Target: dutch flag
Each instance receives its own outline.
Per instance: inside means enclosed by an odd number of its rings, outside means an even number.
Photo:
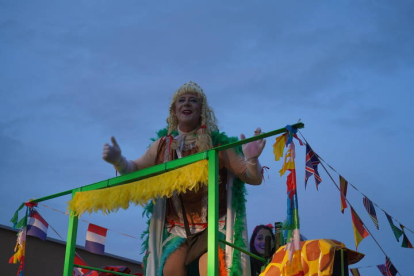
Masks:
[[[89,224],[87,234],[86,236],[85,249],[89,251],[90,252],[97,254],[104,254],[106,236],[107,232],[107,229],[93,224]]]
[[[86,274],[90,271],[89,270],[84,268],[74,267],[73,276],[77,276],[88,275]],[[75,252],[74,264],[82,265],[87,266],[89,265]]]
[[[27,235],[34,236],[45,241],[47,236],[48,224],[39,213],[35,210],[34,209],[30,217],[27,227]]]

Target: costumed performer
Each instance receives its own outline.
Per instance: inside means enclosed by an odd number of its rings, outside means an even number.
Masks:
[[[111,137],[112,145],[104,144],[103,159],[112,164],[121,175],[125,174],[206,150],[225,143],[225,134],[218,131],[217,122],[213,110],[209,107],[206,96],[200,86],[190,81],[179,88],[174,94],[170,105],[167,131],[157,140],[152,144],[143,156],[135,160],[128,160],[121,154],[121,150],[115,138]],[[151,209],[152,215],[149,224],[147,246],[147,254],[144,260],[146,276],[161,275],[187,275],[186,257],[189,253],[189,247],[187,243],[182,210],[183,205],[192,234],[207,230],[207,186],[203,186],[198,191],[188,190],[179,196],[176,192],[171,198],[157,198]],[[265,145],[266,140],[258,140],[242,146],[243,155],[234,149],[223,150],[219,154],[219,229],[228,241],[233,242],[234,231],[233,227],[237,218],[231,204],[236,188],[233,188],[233,174],[243,182],[254,185],[260,185],[262,180],[261,166],[258,159]],[[241,267],[238,271],[230,274],[246,275],[250,273],[249,259],[242,253],[244,259],[236,261]],[[230,269],[234,261],[232,254],[237,251],[226,246],[225,261],[221,259],[221,265],[225,262],[226,270]],[[207,275],[207,252],[198,259],[200,275]],[[247,236],[245,220],[241,227],[243,244],[247,249]],[[257,128],[255,135],[261,134],[261,129]],[[241,134],[241,139],[245,139],[245,135]],[[244,207],[244,197],[242,203]]]
[[[274,254],[276,250],[275,241],[275,236],[272,230],[273,226],[270,224],[266,225],[260,225],[256,226],[252,234],[250,241],[250,252],[263,258],[265,258],[265,245],[266,237],[270,237],[270,258]],[[266,264],[252,257],[250,258],[251,266],[251,276],[257,276],[261,274],[262,268]]]

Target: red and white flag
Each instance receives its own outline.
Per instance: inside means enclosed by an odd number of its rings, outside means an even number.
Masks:
[[[48,224],[44,218],[35,210],[31,213],[27,227],[27,235],[34,236],[45,241],[47,236]]]
[[[74,267],[73,270],[73,276],[82,276],[89,272],[89,270],[87,269],[76,267]],[[82,265],[87,266],[89,265],[76,253],[75,252],[74,264]]]
[[[97,254],[104,254],[105,248],[105,243],[107,231],[107,229],[93,224],[89,224],[87,234],[86,236],[85,249],[89,251],[90,252]]]

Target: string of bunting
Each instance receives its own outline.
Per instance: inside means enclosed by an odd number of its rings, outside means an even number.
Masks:
[[[35,207],[39,206],[37,202],[27,201],[29,202],[22,203],[15,213],[11,220],[14,229],[19,229],[17,240],[13,256],[9,259],[9,263],[14,263],[12,264],[20,263],[17,275],[24,272],[26,237],[27,235],[36,237],[44,241],[46,240],[48,228],[50,227],[62,241],[65,241],[63,237],[58,233],[56,229],[43,218]],[[85,249],[96,254],[104,254],[104,251],[106,235],[107,230],[111,231],[130,238],[140,239],[134,236],[110,229],[107,229],[89,222],[85,220],[80,220],[83,222],[89,224],[86,238]],[[67,215],[67,213],[48,206],[43,204],[41,206],[62,214]],[[18,218],[18,214],[26,205],[26,209],[23,218],[19,220]]]
[[[383,276],[395,276],[398,272],[392,264],[386,259],[386,260],[385,264],[373,265],[365,266],[350,268],[350,271],[352,275],[360,275],[359,270],[359,269],[363,269],[375,267],[380,271]]]
[[[140,238],[124,233],[114,230],[107,228],[106,229],[108,230],[124,236],[136,239],[140,239]],[[43,204],[40,204],[40,206],[44,207],[59,213],[63,214],[67,216],[68,214],[60,210],[58,210]],[[90,222],[82,219],[78,220],[88,224],[93,224]],[[55,230],[54,232],[59,236],[60,236]]]
[[[28,235],[36,237],[45,241],[47,236],[47,231],[49,226],[61,240],[65,242],[64,238],[57,232],[55,228],[46,221],[35,207],[41,206],[62,214],[67,215],[66,213],[46,205],[40,205],[35,202],[29,201],[22,204],[18,209],[12,219],[13,227],[19,229],[16,245],[13,256],[9,259],[9,263],[15,264],[20,263],[17,273],[17,276],[23,276],[25,265],[25,258],[26,236]],[[86,236],[85,245],[85,249],[90,252],[97,254],[105,254],[105,246],[106,234],[108,230],[132,238],[138,239],[139,238],[113,230],[107,229],[91,223],[85,220],[81,220],[81,221],[89,224]],[[74,267],[73,270],[73,275],[85,275],[90,271],[84,268]],[[80,265],[89,266],[76,251],[75,256],[74,263]],[[25,216],[18,222],[18,212],[26,206]]]
[[[331,169],[336,173],[337,173],[342,181],[346,183],[345,185],[349,185],[348,184],[355,190],[361,194],[364,198],[363,200],[368,202],[366,203],[369,204],[371,203],[376,206],[384,212],[388,218],[388,217],[392,219],[390,222],[389,218],[390,224],[392,220],[393,220],[397,221],[400,225],[403,228],[413,233],[414,233],[414,231],[406,227],[400,222],[395,218],[391,216],[382,208],[379,205],[372,201],[363,193],[355,186],[347,181],[331,166],[324,160],[320,157],[321,160]],[[343,193],[341,190],[341,196],[345,196],[346,198],[346,193]],[[372,219],[372,214],[369,213],[371,212],[367,210],[371,217]],[[367,208],[373,210],[372,206],[371,208]],[[376,224],[375,221],[374,224]],[[376,228],[379,229],[379,227]]]
[[[356,247],[363,239],[370,234],[374,241],[384,254],[386,259],[386,263],[381,265],[376,265],[380,270],[385,267],[387,274],[383,275],[394,275],[399,274],[397,270],[390,260],[390,259],[373,235],[359,217],[346,197],[348,182],[330,165],[312,150],[302,133],[299,132],[306,143],[307,148],[306,151],[306,171],[305,182],[312,173],[315,178],[316,189],[322,181],[317,170],[317,165],[321,164],[321,165],[332,181],[340,192],[341,196],[341,212],[344,213],[344,209],[348,207],[347,202],[351,209]],[[401,247],[413,248],[404,231],[405,228],[411,232],[414,232],[400,224],[401,230],[393,224],[392,220],[393,218],[384,210],[374,203],[364,194],[357,189],[354,185],[349,184],[358,192],[363,195],[363,203],[365,208],[377,229],[379,229],[378,220],[376,216],[374,205],[380,208],[386,215],[394,234],[398,242],[400,236],[404,234],[404,239]],[[335,181],[323,164],[324,163],[332,170],[339,175],[340,187]],[[359,275],[358,268],[350,269],[352,275]],[[323,163],[319,162],[323,160]],[[306,188],[306,181],[305,186]]]
[[[363,200],[364,206],[374,223],[377,229],[379,229],[378,221],[375,210],[374,205],[376,206],[384,212],[396,237],[398,242],[400,237],[402,234],[404,237],[404,241],[401,247],[409,248],[413,248],[410,242],[406,236],[404,231],[407,230],[414,233],[413,231],[405,226],[396,219],[390,215],[382,208],[377,204],[369,199],[366,195],[357,189],[357,187],[350,183],[330,165],[321,157],[318,154],[317,157],[321,160],[332,170],[339,175],[341,187],[340,190],[341,196],[340,200],[346,199],[346,188],[348,184],[363,196]],[[401,229],[400,229],[394,225],[393,220],[397,221],[400,225]],[[341,209],[342,213],[347,206],[341,201],[341,205],[343,205]],[[334,184],[338,185],[337,184],[333,179]],[[301,134],[302,138],[304,136]]]

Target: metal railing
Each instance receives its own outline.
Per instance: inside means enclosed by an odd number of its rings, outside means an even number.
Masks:
[[[133,182],[158,175],[190,164],[202,160],[208,160],[208,242],[207,246],[209,254],[207,263],[209,276],[213,276],[218,275],[218,244],[219,240],[218,235],[218,178],[219,164],[218,160],[219,152],[231,148],[244,144],[287,132],[286,127],[232,143],[221,146],[199,153],[137,171],[129,174],[109,179],[52,195],[33,200],[32,201],[37,203],[51,199],[71,194],[73,198],[77,192],[81,192],[107,188],[121,185],[125,185]],[[63,276],[72,276],[74,266],[99,271],[105,271],[99,268],[95,268],[78,265],[74,265],[74,262],[78,224],[78,217],[70,212],[67,240],[64,269]],[[292,128],[299,129],[304,127],[303,123],[292,124]],[[129,275],[122,273],[115,273],[111,271],[106,271],[119,275]],[[231,244],[225,243],[239,250],[241,249]]]

